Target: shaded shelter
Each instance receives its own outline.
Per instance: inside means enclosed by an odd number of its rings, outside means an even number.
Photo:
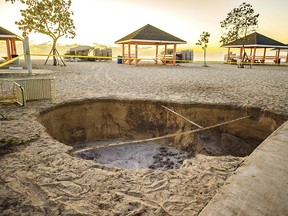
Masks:
[[[244,52],[245,52],[248,57],[249,58],[245,60],[248,60],[252,62],[253,63],[251,64],[260,62],[264,64],[266,60],[271,60],[275,62],[276,63],[280,63],[280,50],[283,49],[287,49],[288,47],[288,46],[280,42],[263,35],[256,32],[255,32],[244,37],[236,40],[230,43],[224,45],[221,47],[228,48],[228,52],[226,60],[228,62],[237,61],[237,59],[242,59]],[[267,48],[272,48],[276,50],[276,52],[275,56],[271,56],[266,55]],[[232,56],[231,48],[235,48],[240,49],[240,53],[237,57],[237,55]],[[260,49],[264,50],[262,55],[256,55],[256,51]],[[249,53],[246,52],[249,51]],[[286,60],[287,62],[287,57]]]
[[[69,53],[71,55],[77,55],[88,56],[89,51],[93,49],[93,47],[89,46],[76,46],[78,47],[71,48],[66,52]]]
[[[72,58],[70,57],[65,56],[65,60],[71,61],[75,61],[76,62],[83,58],[79,57],[82,56],[88,56],[90,51],[93,50],[93,47],[89,46],[82,45],[75,47],[71,48],[67,51],[66,51],[65,55],[71,56],[76,56]]]
[[[156,47],[155,57],[154,60],[156,64],[158,64],[158,60],[164,64],[166,64],[169,60],[174,66],[176,63],[176,52],[177,44],[186,44],[186,41],[183,40],[162,30],[155,27],[149,24],[147,24],[141,28],[116,41],[115,44],[122,44],[122,63],[128,62],[130,66],[135,59],[135,64],[136,66],[141,59],[138,56],[138,45],[155,45]],[[173,45],[173,55],[167,55],[167,45]],[[158,53],[160,44],[164,46],[164,54],[160,56]],[[134,46],[135,53],[131,53],[131,46]],[[127,50],[128,53],[126,55],[126,48],[124,47],[128,47]]]
[[[6,41],[7,55],[8,56],[2,57],[6,60],[10,60],[14,57],[18,56],[16,46],[16,41],[23,41],[23,39],[19,36],[0,26],[0,41]]]

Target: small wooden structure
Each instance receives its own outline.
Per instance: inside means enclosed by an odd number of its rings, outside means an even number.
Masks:
[[[135,60],[135,65],[137,65],[141,59],[139,58],[138,53],[138,45],[156,45],[156,51],[154,60],[157,65],[159,62],[165,65],[169,62],[176,66],[176,52],[177,44],[184,44],[187,42],[153,26],[148,24],[141,28],[116,41],[115,44],[122,44],[122,65],[127,61],[130,66]],[[173,45],[173,55],[167,55],[167,45]],[[164,55],[158,55],[159,46],[164,44]],[[131,46],[135,46],[135,53],[131,53]],[[128,46],[127,53],[126,52],[125,46]]]
[[[16,41],[23,41],[23,39],[15,34],[0,26],[0,41],[2,40],[6,41],[7,52],[7,56],[3,57],[7,61],[12,59],[13,57],[17,57]]]
[[[243,58],[244,53],[244,49],[247,57],[248,56],[247,60],[253,64],[254,63],[265,63],[265,60],[270,60],[274,61],[275,65],[280,63],[280,53],[281,49],[288,49],[288,46],[280,42],[265,36],[256,32],[253,33],[245,37],[238,39],[230,43],[224,45],[221,47],[228,48],[228,52],[227,57],[225,60],[228,62],[236,61]],[[277,51],[276,52],[275,56],[267,56],[266,54],[267,48],[273,49]],[[240,53],[241,54],[232,56],[231,48],[235,48],[240,49]],[[261,55],[256,55],[256,50],[263,49],[263,54]],[[286,57],[285,58],[287,63],[288,61],[288,52]],[[247,50],[251,51],[249,52],[251,53],[247,53]]]
[[[88,56],[88,53],[94,48],[90,46],[76,46],[78,47],[71,48],[67,51],[68,55],[73,55],[84,56]]]
[[[71,48],[67,51],[66,51],[64,55],[68,55],[63,58],[67,61],[71,61],[76,62],[81,60],[85,60],[79,56],[83,56],[87,57],[90,51],[93,50],[93,47],[89,46],[82,46],[82,45],[75,47]],[[71,57],[71,56],[75,56],[76,57]],[[88,60],[88,58],[85,59]],[[70,57],[67,57],[68,56]]]

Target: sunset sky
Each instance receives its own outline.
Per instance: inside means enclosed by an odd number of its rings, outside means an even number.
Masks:
[[[240,5],[244,1],[234,0],[165,0],[72,0],[72,10],[74,13],[73,19],[77,29],[76,31],[77,35],[74,39],[63,39],[58,42],[65,44],[73,44],[77,43],[85,45],[93,45],[93,43],[103,44],[109,46],[118,46],[113,43],[124,36],[147,24],[150,24],[187,41],[188,46],[192,48],[196,48],[195,44],[203,31],[208,31],[211,35],[208,47],[214,51],[221,49],[219,42],[221,35],[226,31],[220,27],[220,21],[226,18],[228,12]],[[286,44],[288,43],[288,28],[287,24],[288,16],[288,0],[250,0],[245,2],[252,4],[255,12],[260,14],[258,32]],[[19,3],[12,4],[4,0],[0,0],[0,25],[17,34],[23,34],[18,29],[14,22],[21,19],[20,10],[23,6]],[[38,34],[30,34],[30,42],[34,44],[38,44],[51,41],[49,37]]]

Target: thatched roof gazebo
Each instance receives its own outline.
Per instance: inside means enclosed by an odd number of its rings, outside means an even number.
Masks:
[[[16,42],[17,41],[23,41],[23,39],[17,35],[0,26],[0,40],[2,40],[6,41],[7,52],[7,56],[6,57],[2,57],[6,60],[10,60],[15,54],[15,56],[17,55]]]
[[[247,55],[248,55],[249,59],[252,63],[258,62],[265,63],[265,60],[272,60],[276,63],[280,63],[280,59],[279,57],[281,48],[282,49],[287,49],[288,47],[288,46],[280,42],[263,35],[256,32],[253,33],[245,37],[238,39],[230,43],[224,45],[221,47],[228,48],[227,61],[227,62],[231,62],[234,59],[242,59],[244,52],[243,48],[244,48]],[[272,48],[276,50],[277,51],[275,56],[266,56],[266,49],[268,48]],[[240,49],[240,52],[239,56],[231,56],[231,48],[235,48]],[[256,55],[256,50],[259,49],[263,49],[263,55]],[[250,55],[247,54],[247,49],[249,50],[250,48]],[[287,53],[286,62],[288,62],[288,55]]]
[[[165,64],[170,61],[174,66],[176,63],[176,50],[177,44],[185,44],[185,41],[177,37],[155,27],[149,24],[147,24],[141,28],[116,41],[115,44],[122,44],[122,63],[128,62],[130,66],[135,59],[135,64],[136,66],[141,59],[138,56],[138,45],[156,45],[156,51],[154,60],[157,65],[158,63],[158,59],[161,63]],[[167,45],[173,45],[173,55],[167,55]],[[160,56],[158,53],[158,48],[160,45],[164,45],[164,55]],[[135,46],[135,53],[131,54],[131,45]],[[125,53],[125,45],[129,46],[128,47],[128,54]]]

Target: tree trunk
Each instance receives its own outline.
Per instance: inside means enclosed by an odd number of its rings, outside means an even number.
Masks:
[[[53,43],[52,51],[53,55],[53,65],[56,66],[57,66],[56,51],[56,44],[57,40],[54,40]]]
[[[239,66],[239,68],[244,68],[244,61],[247,54],[246,55],[245,46],[245,42],[247,34],[247,27],[248,29],[247,24],[247,18],[246,16],[245,25],[245,32],[242,44],[243,55],[242,56],[241,62]]]
[[[204,67],[207,67],[206,58],[206,47],[204,47]]]

